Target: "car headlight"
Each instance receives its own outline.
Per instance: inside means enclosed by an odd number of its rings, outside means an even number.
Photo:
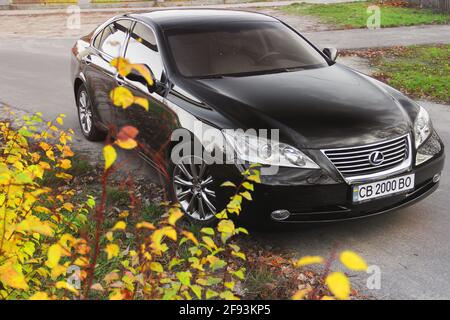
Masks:
[[[232,130],[223,130],[224,135],[226,140],[236,154],[239,159],[245,161],[252,163],[258,163],[262,165],[278,166],[283,167],[292,167],[310,169],[321,169],[317,164],[301,151],[289,145],[282,143],[269,140],[264,138],[246,134]]]
[[[416,117],[414,124],[414,128],[415,144],[417,150],[421,144],[422,145],[425,141],[430,135],[432,131],[432,124],[428,113],[424,108],[420,106],[420,109]]]

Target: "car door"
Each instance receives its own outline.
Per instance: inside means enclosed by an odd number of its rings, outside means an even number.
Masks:
[[[139,131],[139,138],[146,143],[149,148],[156,153],[163,149],[170,140],[170,136],[174,126],[173,113],[165,104],[164,93],[150,92],[148,87],[139,82],[126,79],[126,84],[135,96],[143,97],[147,98],[149,105],[149,111],[147,111],[139,105],[134,105],[124,110],[119,110],[121,124],[135,126]],[[146,65],[153,73],[156,80],[161,81],[165,78],[163,63],[158,48],[155,34],[150,28],[140,22],[136,22],[130,33],[125,53],[125,57],[130,63]]]
[[[94,47],[92,48],[91,53],[83,58],[83,62],[85,65],[85,74],[87,81],[87,90],[93,104],[95,106],[94,111],[95,115],[100,122],[107,127],[117,125],[116,116],[116,108],[112,103],[110,97],[110,93],[113,88],[117,86],[117,80],[116,78],[117,70],[110,65],[112,59],[116,57],[122,56],[128,32],[132,22],[131,20],[121,19],[113,22],[105,27],[96,37],[93,43]]]

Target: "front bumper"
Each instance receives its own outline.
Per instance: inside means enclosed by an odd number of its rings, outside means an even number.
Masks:
[[[343,181],[336,183],[323,182],[319,179],[312,183],[294,185],[258,184],[252,193],[253,201],[248,202],[244,200],[242,214],[246,218],[259,221],[270,220],[270,214],[276,210],[287,210],[291,213],[288,219],[276,222],[286,223],[293,222],[325,222],[358,218],[380,214],[408,206],[424,198],[437,189],[439,181],[434,182],[433,177],[442,172],[445,159],[443,148],[441,152],[426,162],[406,172],[391,176],[395,177],[411,173],[415,173],[415,188],[405,193],[372,200],[367,202],[356,204],[352,202],[352,186]],[[230,168],[222,168],[217,172],[220,181],[230,180],[239,183],[240,176],[230,172]],[[218,194],[218,208],[224,208],[229,199],[231,193],[222,192],[223,188]]]

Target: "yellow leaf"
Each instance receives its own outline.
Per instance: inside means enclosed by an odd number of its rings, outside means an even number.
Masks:
[[[126,211],[122,211],[119,215],[120,218],[125,218],[129,216],[129,211],[125,210]]]
[[[114,257],[118,256],[119,252],[119,247],[115,244],[110,243],[108,244],[107,244],[105,249],[104,250],[107,254],[108,261]]]
[[[196,245],[198,245],[198,241],[197,239],[192,232],[186,231],[182,231],[182,233],[186,238],[190,240]]]
[[[324,296],[320,299],[323,300],[335,300],[333,297],[329,296]]]
[[[164,235],[171,239],[171,240],[176,241],[177,239],[177,234],[175,230],[171,227],[164,227],[162,230]]]
[[[58,281],[55,285],[56,288],[59,289],[65,289],[75,294],[78,294],[78,290],[71,285],[64,281]]]
[[[168,221],[171,225],[175,226],[176,222],[183,216],[183,214],[179,208],[172,208],[169,212],[169,216]]]
[[[38,218],[34,216],[28,216],[27,218],[18,224],[16,229],[17,231],[28,232],[38,233],[42,235],[49,236],[53,236],[53,230],[47,223],[43,222]]]
[[[295,266],[298,267],[300,267],[313,264],[321,264],[325,261],[324,260],[322,257],[318,256],[304,256],[295,262]]]
[[[17,289],[24,289],[24,290],[28,289],[28,286],[23,275],[21,266],[17,264],[13,264],[12,262],[8,262],[0,266],[0,282],[9,287]]]
[[[54,152],[51,150],[47,150],[46,153],[46,155],[50,160],[55,161]]]
[[[74,206],[72,203],[64,203],[63,206],[63,208],[70,212],[73,212]]]
[[[143,221],[144,222],[141,222],[136,224],[136,228],[139,229],[143,228],[153,230],[155,229],[155,226],[151,223]]]
[[[55,178],[56,177],[68,180],[72,179],[72,175],[62,172],[63,173],[59,173],[55,174]]]
[[[132,139],[120,140],[119,139],[115,141],[115,145],[116,143],[120,148],[129,150],[133,149],[137,147],[137,144],[136,140]]]
[[[119,221],[119,223],[118,221],[112,229],[113,231],[116,230],[125,230],[126,228],[126,223],[123,221]]]
[[[110,231],[108,231],[105,235],[106,239],[110,241],[110,242],[113,241],[113,233]]]
[[[139,105],[145,109],[147,112],[149,109],[149,103],[147,99],[139,97],[135,97],[133,102],[138,105]]]
[[[218,225],[217,228],[217,229],[219,232],[233,234],[235,230],[235,226],[232,220],[221,220]]]
[[[258,175],[251,175],[247,177],[247,180],[252,181],[256,183],[261,183],[260,176]]]
[[[74,265],[81,266],[79,267],[84,267],[88,266],[89,262],[87,258],[83,257],[81,257],[77,258],[74,262]]]
[[[118,290],[114,290],[116,291],[113,291],[109,297],[110,300],[122,300],[124,299],[124,295]]]
[[[66,170],[71,168],[71,161],[68,159],[65,159],[61,160],[59,165],[61,168]]]
[[[355,271],[366,271],[368,267],[366,263],[363,258],[362,259],[359,255],[352,251],[346,250],[348,251],[343,251],[340,255],[340,259],[343,264],[349,269]]]
[[[299,290],[293,295],[292,299],[295,300],[303,300],[307,295],[310,291],[310,289],[301,289],[303,290]]]
[[[114,162],[115,162],[117,158],[117,154],[115,150],[111,145],[108,145],[103,148],[103,153],[105,161],[105,170],[108,170]]]
[[[111,99],[114,105],[118,107],[123,107],[121,108],[125,109],[129,107],[135,102],[135,98],[131,91],[128,89],[124,87],[116,87],[111,91],[110,96]]]
[[[44,142],[40,142],[39,145],[44,151],[50,150],[51,148],[51,147],[48,143]]]
[[[116,68],[118,72],[122,77],[126,77],[132,70],[132,66],[127,59],[126,59],[122,57],[120,57],[113,59],[110,63],[110,65]]]
[[[50,300],[47,293],[45,292],[36,292],[36,293],[32,295],[29,299],[30,300]]]
[[[65,145],[62,149],[62,151],[61,151],[64,157],[70,157],[74,156],[74,152],[71,150],[69,146]]]
[[[350,284],[348,279],[346,275],[341,272],[334,272],[329,275],[328,275],[326,279],[326,283],[328,287],[335,297],[342,300],[347,299],[349,298],[350,292]]]
[[[228,218],[227,211],[228,210],[224,209],[222,211],[216,214],[216,217],[219,219],[226,219]]]
[[[217,246],[211,238],[207,236],[203,236],[202,239],[203,241],[208,247],[213,249],[217,249]]]
[[[59,125],[63,125],[63,119],[61,117],[57,117],[56,120]]]
[[[41,162],[43,161],[39,162],[39,167],[40,165],[42,169],[47,170],[51,169],[51,166],[46,162]]]
[[[177,237],[177,235],[176,231],[173,227],[169,226],[167,226],[160,229],[156,230],[155,230],[151,236],[151,246],[154,251],[158,254],[160,254],[165,251],[167,250],[167,245],[162,243],[164,237],[167,237],[175,241],[176,241]]]
[[[245,189],[252,191],[254,191],[254,185],[251,183],[247,182],[243,182],[242,185]]]
[[[236,187],[236,185],[234,183],[230,181],[227,181],[223,183],[222,182],[221,187]]]
[[[132,67],[142,75],[146,80],[149,85],[152,86],[154,85],[154,81],[149,70],[145,65],[137,64],[133,64]]]
[[[57,266],[58,265],[62,255],[62,249],[60,245],[58,244],[54,244],[48,249],[47,256],[47,260],[46,264],[49,268],[53,268]]]
[[[158,273],[162,273],[164,271],[162,265],[158,262],[153,262],[150,264],[150,268],[153,272],[154,271]]]
[[[243,192],[241,192],[240,195],[246,199],[250,201],[252,200],[252,198],[251,194],[247,191]]]
[[[48,214],[52,212],[48,209],[48,208],[40,206],[35,206],[34,210],[39,213],[43,213]]]

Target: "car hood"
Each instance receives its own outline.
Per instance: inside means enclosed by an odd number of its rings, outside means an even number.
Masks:
[[[329,67],[291,72],[241,77],[231,77],[207,79],[187,79],[184,86],[200,100],[230,120],[235,128],[250,129],[279,129],[281,141],[300,147],[314,149],[361,145],[372,143],[405,134],[410,131],[411,121],[403,107],[387,91],[370,79],[346,67],[336,64]]]

